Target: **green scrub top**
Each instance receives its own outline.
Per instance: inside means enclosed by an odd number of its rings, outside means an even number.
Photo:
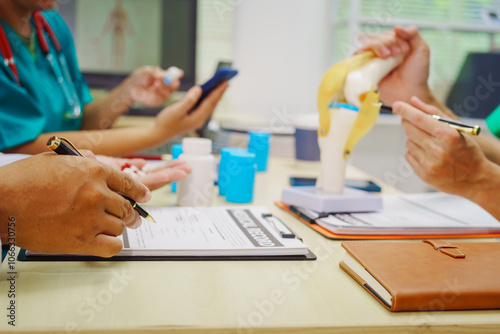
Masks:
[[[54,59],[56,76],[53,69],[41,49],[33,22],[32,26],[35,33],[36,45],[34,57],[18,35],[4,22],[0,20],[12,48],[20,80],[21,86],[17,84],[14,76],[0,55],[0,151],[34,140],[42,133],[50,132],[80,130],[83,118],[73,119],[64,118],[65,113],[72,110],[63,91],[58,82],[58,78],[64,78],[56,49],[46,32],[44,31],[45,37],[49,44],[50,53]],[[67,26],[61,17],[54,11],[47,11],[42,12],[61,44],[61,51],[65,56],[69,72],[83,111],[84,105],[92,101],[88,85],[78,67],[73,39]],[[64,80],[65,85],[68,91],[72,91],[68,83]]]

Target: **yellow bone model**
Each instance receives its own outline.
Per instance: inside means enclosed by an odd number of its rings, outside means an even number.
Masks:
[[[360,110],[353,126],[348,136],[344,149],[344,159],[348,158],[354,147],[361,138],[373,127],[379,114],[381,105],[379,101],[379,94],[376,84],[391,70],[401,62],[402,57],[383,59],[377,58],[371,51],[358,54],[337,63],[330,68],[323,76],[318,92],[318,108],[320,120],[318,135],[324,137],[329,134],[332,117],[328,106],[332,102],[345,102],[353,105],[360,106]],[[361,85],[357,87],[351,87],[357,84],[356,79],[363,81]],[[348,81],[347,79],[350,72],[355,80]],[[371,82],[366,88],[366,84]]]

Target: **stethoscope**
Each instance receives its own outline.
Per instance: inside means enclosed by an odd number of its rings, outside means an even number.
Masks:
[[[65,56],[61,51],[61,46],[56,36],[47,21],[39,11],[33,14],[38,41],[42,51],[50,65],[61,89],[72,111],[64,112],[64,117],[68,119],[79,119],[82,115],[82,111],[80,102],[77,93],[70,75]],[[12,49],[6,35],[2,25],[0,23],[0,52],[4,59],[5,64],[11,71],[17,84],[21,86],[19,76]],[[57,52],[57,56],[62,73],[62,77],[56,69],[54,57],[50,54],[48,41],[45,37],[44,31],[48,34]],[[63,84],[66,81],[68,85]],[[70,86],[69,91],[67,86]]]

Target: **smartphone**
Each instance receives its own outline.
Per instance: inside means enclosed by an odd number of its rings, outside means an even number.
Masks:
[[[381,187],[372,181],[366,180],[360,180],[346,179],[346,186],[352,188],[366,191],[375,192],[381,192]],[[314,186],[316,183],[316,178],[296,177],[290,177],[290,184],[293,186]]]
[[[216,88],[222,83],[231,79],[238,74],[238,71],[229,67],[225,67],[218,70],[211,79],[210,79],[201,86],[202,94],[200,98],[196,104],[189,112],[189,113],[196,109],[203,100]]]

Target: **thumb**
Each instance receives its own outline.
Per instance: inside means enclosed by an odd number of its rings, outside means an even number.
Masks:
[[[182,100],[178,102],[178,109],[184,111],[182,112],[189,110],[196,105],[196,104],[200,98],[202,93],[202,89],[198,86],[195,86],[188,90],[188,91]]]

